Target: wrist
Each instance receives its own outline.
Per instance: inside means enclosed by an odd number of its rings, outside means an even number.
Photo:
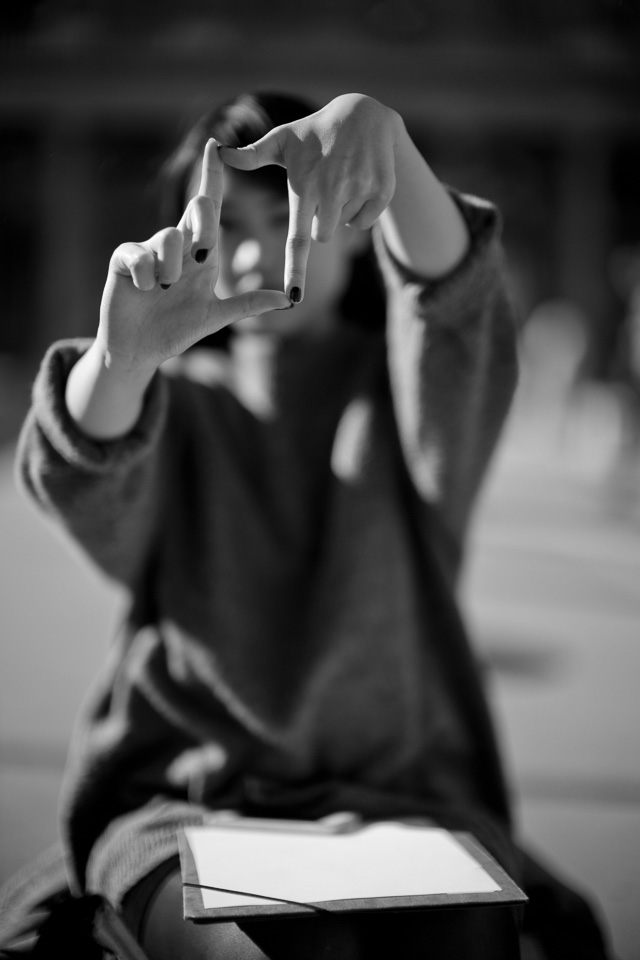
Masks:
[[[464,257],[469,245],[469,235],[463,216],[443,185],[438,179],[416,146],[405,126],[400,115],[394,147],[395,158],[396,188],[393,198],[380,219],[387,246],[398,262],[426,279],[436,280],[450,273]]]
[[[123,436],[134,427],[142,411],[146,391],[155,372],[155,367],[141,367],[121,361],[105,350],[102,344],[96,340],[70,371],[66,386],[65,399],[68,412],[82,432],[93,439],[110,440]]]
[[[151,362],[141,363],[131,356],[117,351],[107,345],[98,335],[87,352],[90,357],[90,362],[99,377],[118,383],[121,388],[133,392],[145,390],[158,368],[158,364]]]

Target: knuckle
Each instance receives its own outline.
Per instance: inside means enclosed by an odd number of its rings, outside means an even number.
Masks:
[[[369,210],[363,212],[357,224],[356,225],[361,229],[366,230],[373,226],[380,214],[380,211],[374,210]]]
[[[149,251],[139,248],[132,252],[129,259],[132,267],[132,269],[140,269],[149,264],[154,262],[153,256]]]
[[[351,218],[351,225],[361,229],[366,229],[372,225],[377,218],[377,213],[369,206],[365,206],[358,211],[355,216]]]
[[[260,313],[258,302],[256,294],[252,290],[243,302],[241,308],[241,320],[248,316],[254,316]]]
[[[330,241],[333,235],[334,231],[332,227],[323,225],[319,225],[314,232],[314,237],[318,242],[325,243]]]
[[[395,191],[395,184],[387,184],[379,191],[379,201],[386,207],[390,203],[393,198]]]
[[[354,215],[350,218],[348,222],[350,227],[361,228],[363,227],[361,210]]]
[[[285,124],[275,128],[271,131],[270,144],[271,154],[274,162],[281,166],[286,166],[286,155],[287,147],[291,144],[297,144],[297,139],[294,133]]]
[[[207,214],[213,207],[213,202],[211,198],[203,194],[198,194],[190,200],[188,205],[192,212],[195,212],[199,214]]]
[[[182,232],[175,227],[167,227],[160,232],[159,239],[161,245],[165,247],[174,248],[179,247],[182,241]]]
[[[310,238],[304,235],[295,234],[288,236],[287,245],[292,252],[304,252],[309,249],[310,242]]]
[[[136,245],[129,242],[125,242],[116,247],[111,256],[110,263],[110,268],[114,268],[123,263],[127,262],[131,262],[132,256],[131,258],[132,250],[136,250]]]

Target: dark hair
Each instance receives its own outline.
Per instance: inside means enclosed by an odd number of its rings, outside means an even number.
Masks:
[[[164,223],[178,223],[188,200],[188,191],[193,172],[202,156],[206,142],[211,137],[228,146],[240,147],[255,142],[275,127],[307,116],[319,109],[313,103],[297,96],[270,92],[243,93],[225,102],[200,118],[192,127],[175,150],[166,161],[160,171],[160,207]],[[340,305],[340,312],[345,321],[356,323],[369,329],[380,329],[384,326],[385,308],[384,290],[372,249],[368,248],[354,259],[351,279]],[[278,192],[286,192],[286,170],[276,165],[270,165],[249,173],[235,172],[240,176],[251,177],[253,183]],[[224,338],[217,334],[199,343],[220,346]]]

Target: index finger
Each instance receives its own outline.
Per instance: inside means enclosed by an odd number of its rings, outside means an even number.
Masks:
[[[210,138],[207,142],[204,150],[199,194],[208,197],[213,202],[216,216],[216,223],[219,219],[222,202],[224,179],[224,165],[220,157],[218,149],[218,143],[214,138]]]
[[[289,226],[285,249],[285,261],[284,288],[291,300],[295,303],[303,299],[307,264],[310,250],[312,222],[316,209],[316,204],[309,199],[301,197],[294,191],[289,182]]]

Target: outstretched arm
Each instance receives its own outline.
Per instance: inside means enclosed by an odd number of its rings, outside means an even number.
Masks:
[[[515,326],[499,241],[499,217],[491,205],[457,199],[440,183],[413,143],[400,115],[377,101],[358,93],[340,96],[309,117],[275,128],[254,144],[239,149],[219,147],[224,163],[249,171],[273,162],[286,168],[289,188],[290,216],[285,263],[285,291],[304,290],[304,276],[311,239],[328,241],[340,223],[367,229],[377,221],[384,241],[380,254],[389,292],[388,357],[398,426],[410,475],[423,500],[435,506],[458,541],[463,535],[469,513],[508,408],[515,381]]]
[[[181,353],[203,337],[239,319],[290,306],[290,302],[283,292],[260,290],[224,299],[216,297],[215,288],[218,275],[218,229],[223,187],[223,167],[215,140],[210,140],[205,149],[200,193],[191,200],[178,226],[164,229],[143,243],[124,243],[113,253],[102,302],[99,326],[95,342],[71,370],[66,391],[66,404],[71,417],[87,436],[102,440],[114,439],[127,433],[135,424],[141,412],[145,393],[154,374],[162,362]]]
[[[463,260],[469,245],[468,229],[459,209],[420,153],[410,137],[402,120],[398,115],[398,130],[395,145],[396,188],[390,203],[380,216],[380,224],[387,248],[400,264],[421,277],[432,280],[439,279],[452,271]]]

